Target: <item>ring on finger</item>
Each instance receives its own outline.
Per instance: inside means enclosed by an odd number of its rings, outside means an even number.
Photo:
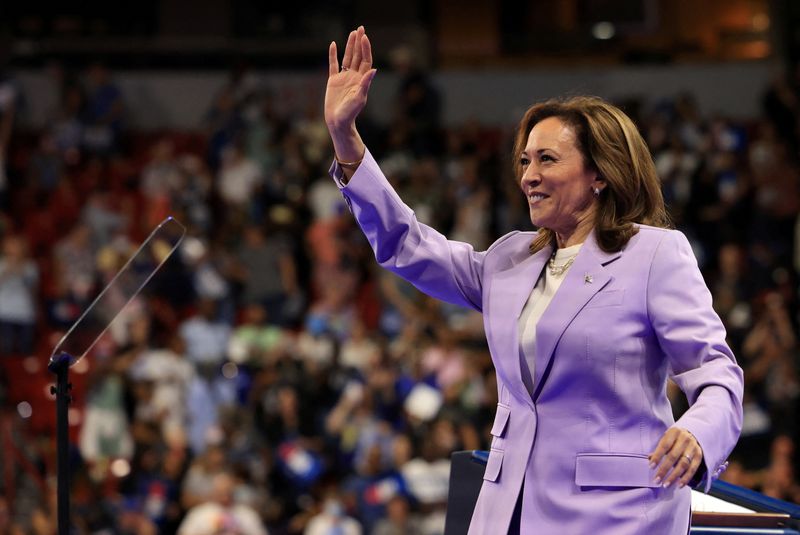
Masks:
[[[342,65],[341,70],[342,72],[350,70],[349,69],[349,67],[343,66]]]
[[[684,454],[683,456],[690,464],[692,461],[692,457],[688,455]]]

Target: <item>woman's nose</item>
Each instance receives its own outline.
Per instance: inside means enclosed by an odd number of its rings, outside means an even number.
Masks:
[[[525,188],[529,186],[535,186],[541,183],[541,176],[532,166],[528,166],[524,171],[522,176],[521,183],[522,187]]]

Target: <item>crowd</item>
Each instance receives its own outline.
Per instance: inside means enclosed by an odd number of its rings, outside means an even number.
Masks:
[[[76,365],[71,454],[73,519],[79,533],[280,534],[442,534],[452,450],[485,449],[498,394],[479,315],[426,298],[407,283],[379,269],[328,173],[332,155],[320,108],[287,115],[271,91],[238,72],[213,96],[200,132],[136,133],[125,126],[125,96],[99,63],[80,75],[59,77],[61,100],[46,128],[32,133],[13,126],[14,111],[25,99],[11,78],[0,78],[0,344],[2,429],[0,533],[53,534],[55,519],[53,422],[34,417],[51,409],[52,401],[17,384],[20,372],[46,374],[43,365],[56,341],[159,221],[171,214],[188,229],[181,247],[84,360]],[[745,122],[701,114],[688,93],[667,101],[625,103],[651,147],[674,223],[689,236],[746,378],[744,431],[723,479],[799,503],[796,411],[800,394],[797,353],[800,183],[797,136],[800,91],[783,80],[764,91],[764,115]],[[365,141],[418,219],[481,250],[508,230],[529,227],[527,208],[510,171],[511,124],[505,130],[471,122],[445,127],[438,121],[442,97],[422,72],[402,72],[391,122],[364,124]],[[677,414],[687,406],[677,389],[672,397]]]

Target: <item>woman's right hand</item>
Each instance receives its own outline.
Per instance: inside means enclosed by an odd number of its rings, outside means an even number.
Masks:
[[[355,161],[363,157],[364,147],[355,129],[355,120],[366,104],[368,91],[376,72],[372,67],[371,45],[363,27],[361,26],[356,30],[352,31],[348,38],[340,70],[338,60],[336,42],[331,42],[329,49],[329,76],[326,89],[324,110],[325,120],[333,141],[336,154],[340,161]]]

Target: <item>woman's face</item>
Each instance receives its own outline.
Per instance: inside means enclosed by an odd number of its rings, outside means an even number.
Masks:
[[[557,117],[549,117],[537,123],[530,132],[526,147],[520,156],[523,172],[520,184],[528,202],[531,221],[536,226],[550,229],[561,235],[572,235],[579,226],[590,225],[595,208],[593,188],[605,186],[597,177],[597,173],[586,166],[582,155],[577,146],[577,139],[572,127]]]

